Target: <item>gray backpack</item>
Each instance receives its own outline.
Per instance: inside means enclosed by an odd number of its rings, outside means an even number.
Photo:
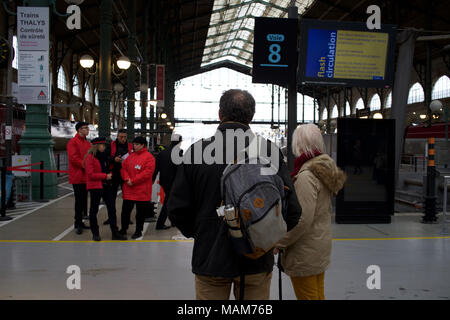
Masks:
[[[272,249],[275,243],[281,239],[287,232],[287,227],[284,216],[285,206],[285,196],[284,183],[281,177],[276,174],[266,175],[261,175],[261,168],[270,166],[268,159],[260,157],[256,159],[246,159],[240,162],[228,165],[224,171],[221,180],[221,193],[224,205],[233,206],[237,223],[237,227],[233,227],[228,223],[230,237],[238,254],[241,254],[253,259],[257,259]]]

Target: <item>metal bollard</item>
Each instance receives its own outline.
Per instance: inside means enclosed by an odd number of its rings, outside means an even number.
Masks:
[[[57,170],[59,171],[60,169],[60,155],[58,152],[57,157]],[[57,176],[58,178],[60,175],[60,174],[58,171]]]
[[[44,173],[42,172],[40,172],[40,201],[43,201],[44,199]],[[40,170],[44,170],[44,162],[42,161],[40,165]]]

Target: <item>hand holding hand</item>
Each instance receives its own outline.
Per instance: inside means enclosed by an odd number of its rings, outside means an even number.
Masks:
[[[121,157],[122,156],[117,156],[116,158],[115,156],[115,160],[114,158],[115,162],[117,162],[121,163],[123,161]]]
[[[112,178],[112,173],[108,173],[110,174],[107,174],[106,180],[111,180]]]

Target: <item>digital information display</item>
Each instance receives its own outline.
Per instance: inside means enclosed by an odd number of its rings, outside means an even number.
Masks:
[[[337,165],[347,174],[347,180],[343,188],[339,193],[336,199],[336,223],[386,223],[390,221],[390,216],[394,213],[395,175],[395,119],[364,119],[340,118],[336,121],[338,126],[337,143]]]
[[[341,84],[348,86],[371,87],[383,87],[392,85],[393,77],[393,66],[395,38],[395,26],[384,26],[379,30],[368,30],[364,23],[349,23],[311,20],[305,19],[302,23],[302,35],[300,65],[300,82],[307,83]]]
[[[298,19],[271,18],[259,17],[255,18],[254,39],[252,78],[252,83],[272,83],[281,85],[285,85],[291,80],[295,80],[297,65],[297,39]]]

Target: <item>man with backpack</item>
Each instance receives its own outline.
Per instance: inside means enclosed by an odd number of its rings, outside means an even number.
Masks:
[[[247,208],[239,208],[241,198],[238,203],[235,196],[241,191],[231,190],[223,190],[224,186],[229,188],[224,172],[228,165],[238,163],[242,152],[235,142],[237,136],[229,136],[230,132],[246,132],[252,134],[249,125],[255,113],[255,101],[247,91],[233,90],[225,91],[220,100],[219,109],[220,124],[214,137],[198,141],[191,146],[184,156],[182,165],[178,168],[168,204],[168,213],[170,221],[187,237],[195,238],[192,260],[192,271],[195,275],[196,298],[200,300],[229,300],[232,284],[235,299],[258,300],[269,299],[274,257],[271,248],[259,248],[256,244],[258,239],[254,239],[253,254],[243,255],[245,250],[240,252],[235,236],[239,232],[248,233],[253,237],[258,238],[250,230],[257,225],[256,220],[248,229],[234,230],[225,220],[223,208],[229,209],[232,204],[238,213],[236,221],[250,221],[257,212],[253,212]],[[268,212],[266,216],[261,216],[260,222],[268,221],[269,216],[274,219],[283,213],[285,228],[288,231],[296,225],[301,215],[301,209],[289,176],[288,169],[278,148],[275,148],[277,163],[271,163],[278,169],[274,177],[266,178],[262,176],[254,177],[256,181],[260,178],[277,181],[280,188],[274,187],[272,182],[266,181],[272,192],[261,191],[260,198],[242,200],[242,203],[254,203],[254,207],[263,212]],[[252,192],[264,183],[256,182],[249,190],[242,191],[242,198],[255,196]],[[216,142],[213,154],[215,162],[205,159],[205,155]],[[276,202],[264,201],[268,196]],[[242,185],[250,185],[249,181],[242,181]],[[268,146],[273,150],[274,145],[269,142]],[[251,143],[246,138],[245,147]],[[236,171],[229,167],[227,173]],[[250,177],[247,170],[243,176]],[[235,157],[228,157],[230,151]],[[217,143],[220,139],[224,143]]]

